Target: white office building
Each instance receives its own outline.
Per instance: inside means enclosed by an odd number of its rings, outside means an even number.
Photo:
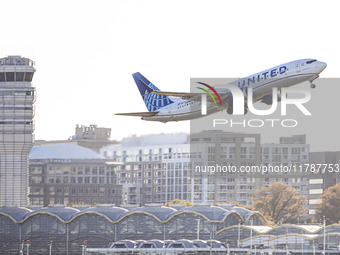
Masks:
[[[190,171],[190,157],[189,153],[190,149],[186,134],[164,134],[125,138],[120,145],[112,145],[104,147],[101,151],[105,157],[125,164],[118,166],[118,176],[119,184],[123,185],[123,197],[122,201],[124,204],[137,205],[142,205],[150,203],[162,203],[171,201],[176,198],[191,201],[193,200],[191,172]]]
[[[102,148],[101,153],[107,158],[123,163],[117,170],[119,183],[123,185],[123,204],[142,205],[150,203],[165,203],[177,199],[187,200],[193,203],[208,204],[226,202],[236,202],[240,205],[251,205],[254,191],[275,182],[282,182],[297,189],[299,193],[308,196],[308,176],[299,173],[294,175],[276,174],[255,174],[241,173],[235,174],[220,172],[209,173],[205,171],[209,166],[234,166],[237,170],[242,166],[257,166],[261,164],[265,166],[289,165],[302,165],[308,162],[309,146],[305,141],[305,135],[299,135],[288,137],[281,137],[279,143],[261,144],[260,134],[235,133],[218,131],[206,131],[189,136],[182,134],[159,134],[125,138],[120,145],[113,145]]]

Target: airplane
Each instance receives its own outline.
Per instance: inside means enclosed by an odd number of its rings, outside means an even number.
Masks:
[[[190,120],[206,116],[201,113],[201,98],[202,93],[162,92],[152,83],[138,72],[132,75],[147,108],[149,112],[119,113],[114,115],[133,116],[141,117],[142,120],[164,122]],[[313,81],[319,77],[319,75],[328,65],[324,62],[318,61],[315,59],[300,59],[280,65],[229,83],[236,86],[242,90],[245,95],[247,87],[251,87],[253,91],[253,103],[259,101],[268,105],[272,105],[272,89],[275,87],[279,89],[283,87],[289,87],[309,80],[311,88],[315,88]],[[197,82],[208,88],[206,89],[199,88],[209,94],[214,92],[218,97],[220,105],[217,104],[213,96],[207,98],[207,115],[226,110],[231,115],[233,111],[232,106],[232,94],[229,89],[221,88],[215,88],[205,83]]]

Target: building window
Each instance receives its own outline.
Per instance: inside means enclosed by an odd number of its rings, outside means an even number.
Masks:
[[[31,82],[33,77],[33,73],[31,72],[26,72],[25,79],[26,82]]]
[[[100,188],[100,195],[103,196],[105,195],[105,188]]]
[[[85,167],[85,174],[88,175],[90,174],[90,167],[86,166],[88,167]]]
[[[65,175],[69,174],[69,169],[70,171],[69,167],[63,167],[63,174]]]
[[[14,72],[7,72],[5,73],[6,75],[6,81],[10,81],[8,82],[14,81]]]
[[[31,179],[31,183],[34,184],[38,183],[42,183],[42,177],[32,176]]]
[[[91,188],[87,187],[86,190],[86,195],[90,195],[91,193]]]
[[[76,167],[72,167],[71,170],[71,174],[74,175],[76,174]]]
[[[97,167],[92,167],[92,174],[95,175],[97,174]]]
[[[105,173],[105,168],[104,167],[100,167],[99,169],[99,173],[100,175],[104,175]]]
[[[78,175],[82,175],[83,173],[83,167],[78,167],[77,172]]]

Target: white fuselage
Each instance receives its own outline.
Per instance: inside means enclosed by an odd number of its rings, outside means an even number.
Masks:
[[[274,87],[280,89],[283,87],[288,87],[307,81],[311,81],[317,78],[320,73],[327,67],[326,63],[310,59],[302,59],[280,65],[229,83],[238,87],[243,91],[246,91],[246,88],[251,87],[253,91],[253,101],[255,102],[259,100],[263,97],[271,93]],[[206,116],[201,114],[201,101],[191,101],[181,99],[177,99],[175,102],[160,109],[157,115],[150,117],[143,117],[142,120],[153,121],[158,121],[163,122],[188,120]],[[226,103],[222,107],[211,102],[207,102],[207,115],[212,114],[225,109],[229,105]],[[225,88],[215,88],[221,97],[223,102],[228,98],[223,95],[228,95],[229,90]]]

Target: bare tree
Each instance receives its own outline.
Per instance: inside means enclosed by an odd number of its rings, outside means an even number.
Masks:
[[[276,182],[268,187],[263,187],[259,190],[255,191],[253,199],[253,208],[261,213],[268,218],[272,219],[276,223],[292,223],[296,222],[297,218],[303,217],[306,215],[305,196],[299,195],[296,189],[292,187],[290,187],[283,183]]]
[[[323,219],[325,216],[327,220],[327,224],[338,223],[340,222],[340,183],[330,187],[320,196],[321,202],[322,203],[317,206],[317,210],[316,217],[319,221]]]

